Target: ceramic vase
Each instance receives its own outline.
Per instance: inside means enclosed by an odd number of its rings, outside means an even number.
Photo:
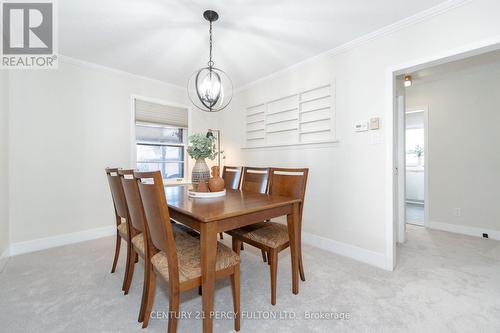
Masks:
[[[225,189],[225,184],[224,179],[220,177],[220,170],[218,166],[213,166],[212,169],[212,178],[210,178],[208,182],[208,186],[211,192],[219,192]]]
[[[206,165],[205,159],[201,158],[197,159],[192,171],[191,179],[195,189],[200,181],[200,180],[204,180],[205,182],[209,179],[210,175],[210,171],[207,164]]]

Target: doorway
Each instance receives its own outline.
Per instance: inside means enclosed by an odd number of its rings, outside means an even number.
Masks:
[[[425,106],[421,107],[405,107],[405,141],[404,139],[405,152],[404,160],[405,164],[405,223],[421,226],[425,226],[428,204],[428,199],[426,196],[428,185],[426,181],[428,156],[427,151],[428,142],[427,137],[427,126],[428,108]]]
[[[498,37],[447,51],[425,59],[420,59],[404,64],[396,65],[387,69],[387,110],[386,115],[389,129],[387,136],[390,143],[387,150],[387,157],[389,168],[387,168],[387,176],[390,180],[387,184],[386,192],[388,197],[386,209],[388,216],[386,233],[387,239],[392,239],[392,242],[387,242],[386,251],[387,265],[389,269],[394,269],[397,263],[396,258],[397,243],[405,243],[406,219],[406,165],[406,145],[401,145],[405,137],[405,97],[405,82],[401,78],[421,70],[428,69],[439,65],[450,64],[458,60],[463,60],[490,52],[500,50],[500,37]],[[424,192],[424,222],[429,228],[432,223],[435,229],[438,223],[429,220],[429,194]],[[424,159],[425,166],[424,171],[429,169],[429,146],[427,145],[424,152],[426,155]],[[460,217],[461,210],[456,208],[453,211],[453,216]],[[480,229],[475,228],[475,233]]]

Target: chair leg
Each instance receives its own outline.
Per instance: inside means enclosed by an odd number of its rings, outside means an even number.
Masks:
[[[169,301],[169,314],[168,329],[168,333],[176,333],[179,314],[180,298],[180,293],[178,289],[177,290],[173,290],[173,288],[170,288]]]
[[[267,258],[266,253],[264,250],[261,250],[261,251],[263,262],[267,262]]]
[[[135,248],[131,247],[129,260],[127,264],[128,265],[127,274],[126,280],[124,293],[127,295],[129,291],[131,284],[135,267],[135,258],[136,254],[134,249]]]
[[[268,260],[270,264],[271,280],[271,304],[274,305],[276,304],[276,292],[277,276],[278,252],[276,249],[273,249],[268,252]]]
[[[138,322],[143,322],[144,320],[145,311],[147,299],[148,292],[150,287],[150,278],[149,280],[150,271],[152,270],[151,266],[151,262],[148,263],[148,261],[144,259],[144,273],[143,290],[140,309],[138,320]]]
[[[151,315],[152,308],[154,301],[155,292],[156,286],[156,275],[154,271],[151,266],[149,266],[148,289],[146,296],[145,303],[142,328],[146,328],[148,325]]]
[[[233,299],[234,317],[235,321],[234,326],[235,331],[240,331],[240,266],[239,264],[235,266],[235,270],[233,274],[232,276],[231,274],[231,283]]]
[[[219,232],[220,239],[223,240],[224,239],[222,231],[220,234]]]
[[[129,273],[129,269],[130,265],[129,264],[131,256],[131,246],[130,241],[127,241],[126,239],[127,247],[127,251],[125,267],[125,271],[123,281],[122,289],[124,292],[126,288],[127,278]]]
[[[243,243],[239,240],[233,237],[232,240],[232,250],[239,255],[240,255],[240,252],[241,246]]]
[[[302,257],[302,253],[300,248],[299,250],[299,271],[300,277],[302,281],[306,281],[305,276],[303,264]]]
[[[121,244],[121,237],[117,232],[116,238],[115,253],[112,268],[111,273],[113,273],[115,272],[117,263],[119,256]]]

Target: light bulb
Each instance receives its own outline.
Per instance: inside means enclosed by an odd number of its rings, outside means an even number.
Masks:
[[[211,107],[217,104],[221,95],[221,83],[220,76],[216,73],[212,71],[208,71],[204,76],[199,82],[198,89],[198,93],[201,100],[206,106]]]

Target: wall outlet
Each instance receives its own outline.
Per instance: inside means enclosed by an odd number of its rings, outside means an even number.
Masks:
[[[461,215],[461,208],[454,208],[453,211],[453,216],[458,217],[462,216]]]

